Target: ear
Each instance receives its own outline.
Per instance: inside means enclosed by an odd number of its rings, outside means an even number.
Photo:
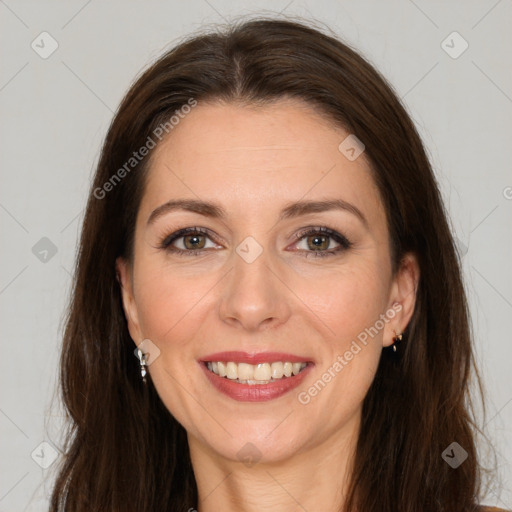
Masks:
[[[416,302],[416,296],[420,275],[420,270],[416,255],[413,253],[407,253],[402,259],[398,270],[392,282],[390,296],[387,311],[395,310],[395,314],[386,325],[383,340],[383,346],[389,346],[393,344],[393,337],[397,334],[401,334],[406,328],[413,314]]]
[[[120,285],[123,307],[127,323],[128,329],[132,338],[137,346],[143,338],[141,332],[135,298],[133,292],[133,278],[131,265],[121,257],[116,258],[116,271],[117,279]]]

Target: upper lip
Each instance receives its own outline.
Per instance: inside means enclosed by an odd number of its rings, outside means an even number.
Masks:
[[[200,361],[205,362],[225,362],[246,363],[255,365],[260,363],[283,362],[312,362],[309,357],[294,355],[294,354],[278,352],[267,352],[251,353],[240,351],[225,351],[210,354],[200,358]]]

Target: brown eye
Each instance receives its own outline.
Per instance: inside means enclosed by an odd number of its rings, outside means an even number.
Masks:
[[[160,248],[173,253],[187,255],[198,255],[202,253],[206,254],[209,249],[219,247],[214,243],[212,242],[212,238],[207,230],[195,227],[181,229],[163,239],[159,245]]]
[[[193,234],[195,235],[187,235],[183,237],[182,237],[184,241],[184,246],[188,249],[192,250],[196,249],[200,249],[204,248],[206,241],[205,242],[206,238],[204,235]]]
[[[351,247],[352,243],[343,235],[335,231],[325,227],[318,227],[314,228],[309,228],[297,234],[296,236],[299,240],[297,246],[302,242],[305,246],[299,248],[307,258],[311,255],[320,257],[327,256],[332,256],[343,252]],[[338,245],[333,247],[331,244],[333,242]]]
[[[324,250],[328,249],[329,245],[329,242],[330,236],[318,235],[307,236],[307,241],[308,247],[309,247],[313,250]]]

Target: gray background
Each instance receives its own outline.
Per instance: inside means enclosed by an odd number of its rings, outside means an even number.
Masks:
[[[0,0],[1,68],[0,72],[1,154],[0,228],[2,236],[0,278],[0,300],[2,335],[0,425],[0,511],[44,511],[52,481],[52,448],[43,441],[58,447],[63,410],[57,405],[50,407],[55,388],[60,341],[77,241],[90,180],[112,114],[135,75],[179,38],[206,25],[226,22],[241,15],[264,14],[296,15],[326,22],[336,33],[364,53],[392,83],[414,119],[430,153],[459,243],[472,314],[478,358],[488,393],[486,427],[496,448],[502,482],[494,480],[485,502],[512,509],[512,391],[510,383],[512,348],[510,333],[512,327],[511,230],[512,186],[511,161],[512,121],[511,55],[512,51],[512,10],[510,0],[487,0],[456,2],[415,0],[371,1],[254,0],[237,2],[224,0],[158,1],[71,1],[65,2]],[[47,56],[53,40],[59,45],[55,52]],[[464,47],[464,39],[470,47],[453,59]]]

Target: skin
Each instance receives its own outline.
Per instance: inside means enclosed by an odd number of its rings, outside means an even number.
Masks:
[[[392,276],[386,215],[364,154],[350,162],[337,148],[349,133],[333,125],[299,100],[280,100],[272,105],[258,108],[232,104],[198,104],[156,149],[136,222],[134,263],[117,259],[124,308],[131,336],[136,345],[149,338],[161,352],[149,367],[150,376],[165,406],[187,430],[191,457],[199,490],[199,511],[338,510],[344,498],[360,424],[362,403],[375,374],[382,348],[393,343],[393,335],[404,331],[413,313],[419,272],[417,260],[411,253],[405,256],[398,272]],[[267,402],[238,402],[220,393],[208,381],[196,360],[210,353],[227,350],[254,352],[276,351],[301,355],[315,364],[300,388]],[[300,403],[296,395],[312,386],[363,331],[394,306],[401,308],[354,357],[308,404]],[[280,210],[291,201],[340,198],[356,206],[367,220],[368,228],[357,216],[347,211],[331,210],[278,221]],[[147,227],[146,221],[155,208],[177,197],[215,201],[228,212],[224,221],[181,210],[169,212]],[[325,226],[347,237],[353,247],[326,257],[314,257],[315,245],[305,237],[299,240],[293,235],[310,226]],[[205,227],[213,235],[199,241],[206,244],[198,256],[174,254],[158,247],[160,241],[180,228]],[[247,236],[252,236],[264,250],[250,265],[235,250]],[[248,443],[257,464],[246,466],[237,454]],[[328,238],[329,249],[338,247],[340,243]],[[184,250],[183,237],[173,243]]]

